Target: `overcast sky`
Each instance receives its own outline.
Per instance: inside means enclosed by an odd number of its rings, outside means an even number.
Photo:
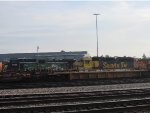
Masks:
[[[139,1],[133,2],[128,1],[124,2],[109,2],[111,1],[103,2],[102,1],[96,2],[88,2],[86,1],[82,2],[78,1],[72,2],[54,2],[50,1],[44,2],[24,2],[10,2],[12,1],[7,2],[1,1],[0,4],[0,53],[11,53],[32,52],[36,52],[37,45],[39,48],[39,52],[55,52],[63,50],[66,51],[87,51],[92,56],[96,56],[96,29],[95,22],[96,24],[94,13],[98,13],[102,14],[98,16],[98,22],[99,44],[99,55],[122,56],[132,56],[141,57],[144,53],[148,56],[150,56],[150,1],[144,2]]]

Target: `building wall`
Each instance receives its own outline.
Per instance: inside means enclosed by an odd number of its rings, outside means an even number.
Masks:
[[[68,59],[73,59],[78,60],[84,56],[86,53],[87,55],[87,51],[79,51],[71,52],[67,52],[61,51],[63,52],[48,52],[32,53],[20,53],[4,54],[0,54],[0,61],[7,61],[7,60],[9,61],[10,59],[23,58],[33,58],[37,59],[35,58],[42,59],[46,59],[50,60],[55,59],[55,60]]]

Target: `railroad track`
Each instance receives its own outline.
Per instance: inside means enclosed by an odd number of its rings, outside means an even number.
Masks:
[[[52,112],[56,113],[60,112],[69,113],[71,112],[74,113],[78,112],[83,113],[91,112],[92,113],[108,113],[118,113],[115,111],[122,111],[143,110],[149,110],[150,104],[150,89],[131,89],[129,90],[124,90],[106,91],[102,92],[98,91],[92,92],[69,93],[49,94],[34,94],[26,95],[0,96],[0,113],[48,113]]]
[[[141,83],[148,83],[150,82],[150,78],[119,78],[121,79],[117,78],[119,79],[101,79],[85,80],[75,80],[71,81],[59,82],[41,81],[42,82],[37,81],[33,81],[35,82],[28,80],[30,81],[26,81],[14,82],[10,83],[4,82],[5,83],[0,82],[0,89],[15,89],[32,88],[38,88],[55,87],[64,87],[73,86],[71,87],[76,86],[81,86],[98,85],[105,85],[120,84]]]

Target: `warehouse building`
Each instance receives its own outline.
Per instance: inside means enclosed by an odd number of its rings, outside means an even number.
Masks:
[[[9,61],[11,59],[26,58],[40,59],[55,60],[70,59],[78,60],[80,59],[87,54],[87,51],[78,51],[70,52],[72,51],[68,52],[62,51],[60,52],[47,52],[31,53],[18,53],[4,54],[0,54],[0,61]]]

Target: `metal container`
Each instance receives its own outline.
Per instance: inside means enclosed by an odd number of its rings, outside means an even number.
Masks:
[[[123,69],[121,70],[126,69],[133,69],[134,67],[134,59],[132,58],[128,58],[120,57],[116,58],[112,57],[107,58],[101,57],[99,61],[99,64],[100,70],[110,70]]]

